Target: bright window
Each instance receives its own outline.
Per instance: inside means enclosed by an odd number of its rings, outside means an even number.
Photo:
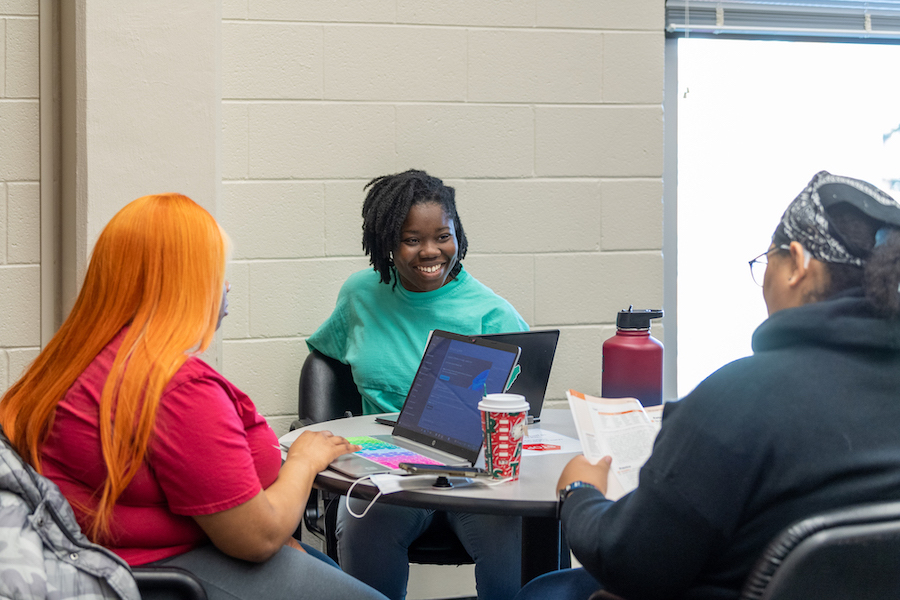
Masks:
[[[899,45],[682,38],[678,40],[678,102],[677,275],[678,397],[685,395],[706,376],[727,362],[751,354],[751,333],[767,316],[760,288],[752,282],[747,261],[765,250],[783,210],[819,169],[867,180],[900,199],[900,78],[896,77],[900,56]]]

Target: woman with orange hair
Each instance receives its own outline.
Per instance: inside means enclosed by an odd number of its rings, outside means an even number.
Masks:
[[[249,398],[195,355],[206,349],[227,310],[225,272],[228,239],[210,214],[187,197],[173,193],[137,198],[117,213],[99,236],[78,298],[66,321],[18,382],[0,399],[0,425],[22,457],[61,488],[89,538],[115,551],[131,565],[162,563],[188,569],[201,580],[210,598],[384,598],[377,592],[306,552],[293,539],[315,475],[338,456],[358,448],[327,432],[305,433],[292,445],[283,464],[277,438]]]

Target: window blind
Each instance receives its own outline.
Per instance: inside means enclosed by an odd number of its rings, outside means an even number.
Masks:
[[[680,36],[775,37],[785,38],[808,37],[831,39],[849,38],[859,40],[900,42],[900,0],[865,1],[861,0],[748,0],[718,1],[714,0],[666,0],[666,31],[671,36]]]

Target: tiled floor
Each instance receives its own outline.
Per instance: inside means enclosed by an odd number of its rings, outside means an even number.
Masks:
[[[447,566],[433,565],[415,565],[410,565],[410,574],[407,596],[408,600],[432,600],[450,598],[475,598],[474,565]],[[323,545],[319,540],[303,528],[302,541],[314,547],[324,551]]]
[[[475,599],[474,565],[447,566],[410,564],[410,573],[407,600],[434,600],[451,598],[456,599]],[[319,540],[303,529],[303,541],[317,548],[321,548]],[[573,567],[579,565],[573,555],[572,560]]]
[[[407,599],[414,600],[475,597],[474,565],[447,566],[431,565],[411,565]]]
[[[467,594],[473,600],[475,599],[474,565],[448,566],[426,565],[411,565],[408,592],[408,600],[416,600],[454,598],[467,599]],[[581,566],[572,555],[572,567]]]

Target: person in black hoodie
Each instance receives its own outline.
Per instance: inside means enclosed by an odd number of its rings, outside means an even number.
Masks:
[[[900,204],[869,183],[824,172],[818,173],[785,211],[768,250],[750,262],[756,281],[762,285],[769,316],[752,335],[753,355],[730,363],[709,376],[681,401],[667,404],[652,455],[641,471],[638,488],[614,503],[605,497],[609,459],[592,466],[582,455],[567,464],[559,480],[561,517],[567,540],[583,568],[547,574],[525,586],[516,599],[585,598],[600,587],[628,599],[736,599],[754,563],[770,540],[789,524],[819,511],[861,503],[900,499],[900,245]]]

